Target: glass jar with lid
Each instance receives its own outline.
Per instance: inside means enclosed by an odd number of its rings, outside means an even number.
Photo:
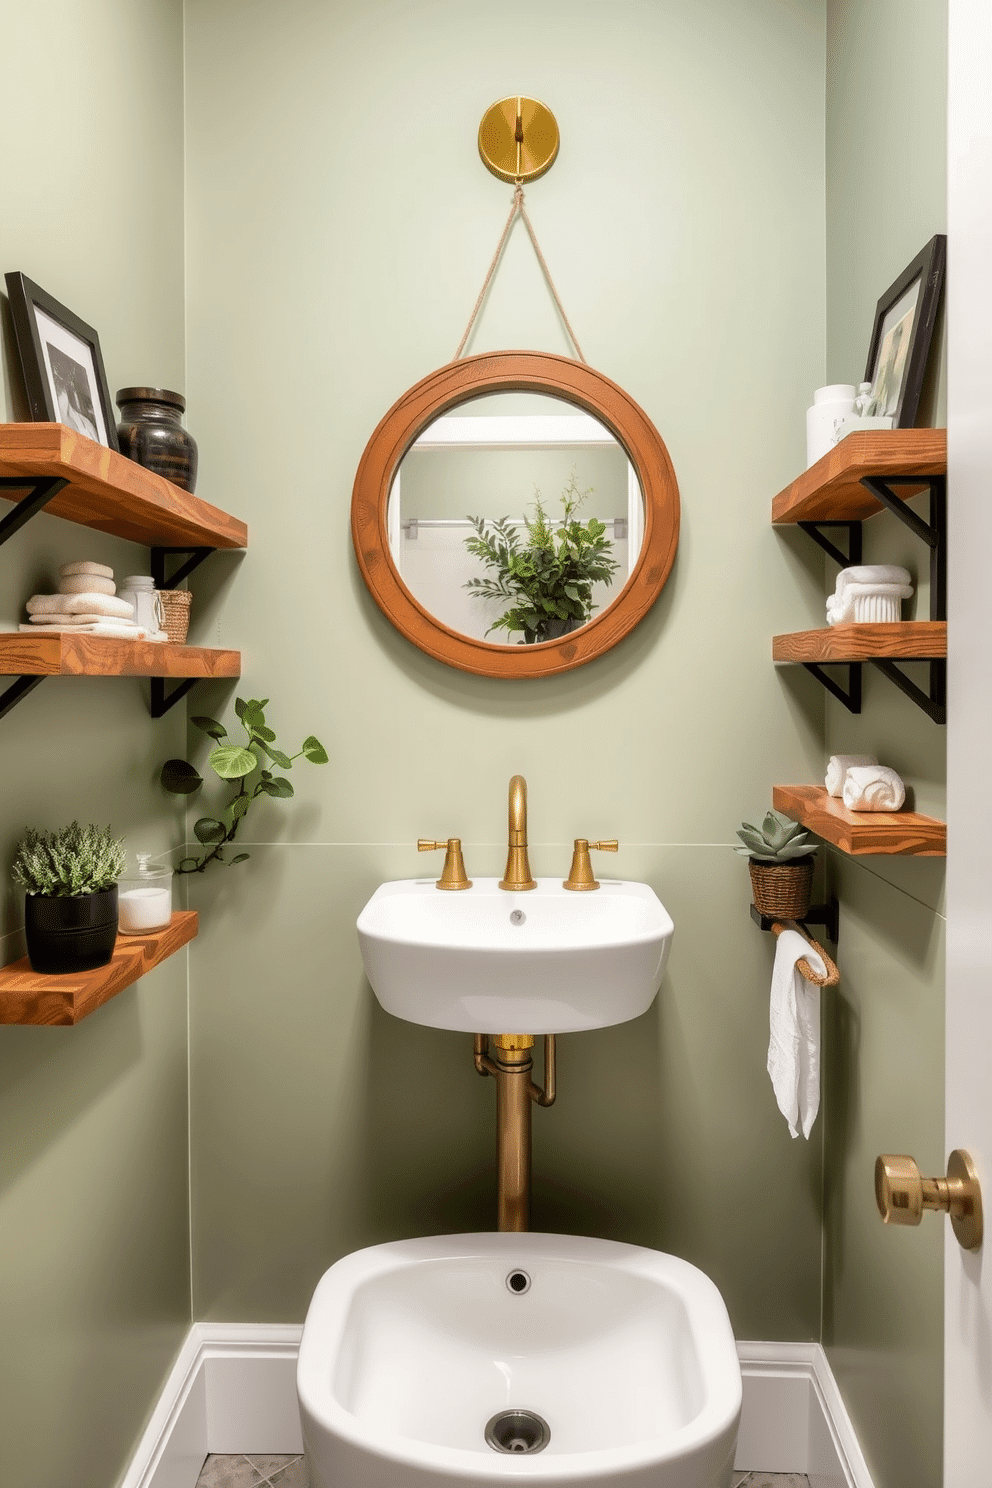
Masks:
[[[164,928],[170,923],[172,912],[172,869],[146,853],[136,853],[134,863],[119,883],[119,933],[139,935]]]

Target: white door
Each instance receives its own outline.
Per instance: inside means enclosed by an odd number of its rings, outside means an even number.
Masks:
[[[946,1055],[946,1151],[960,1146],[972,1153],[982,1183],[987,1233],[992,1211],[992,82],[992,3],[988,0],[950,0],[949,67],[948,330],[949,538],[948,817],[949,824]],[[979,1252],[965,1253],[956,1243],[945,1219],[945,1488],[979,1488],[992,1483],[992,1235]]]

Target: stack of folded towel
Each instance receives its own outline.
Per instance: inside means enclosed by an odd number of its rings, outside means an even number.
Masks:
[[[863,623],[897,623],[901,617],[901,600],[910,597],[913,591],[910,572],[904,568],[896,565],[862,565],[841,570],[837,577],[835,593],[827,598],[826,617],[829,625],[852,622]]]
[[[149,633],[133,621],[134,607],[130,602],[117,598],[112,568],[92,561],[82,561],[63,565],[59,571],[58,593],[52,595],[40,594],[32,596],[25,605],[31,622],[19,626],[20,631],[32,633],[61,631],[117,638],[144,639]]]
[[[825,780],[828,795],[842,798],[845,808],[854,811],[899,811],[904,804],[906,794],[903,780],[893,769],[880,765],[874,755],[836,755],[830,757]]]

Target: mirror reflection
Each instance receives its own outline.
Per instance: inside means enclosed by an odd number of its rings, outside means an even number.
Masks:
[[[467,401],[433,422],[413,444],[398,469],[390,491],[387,520],[391,556],[405,585],[436,620],[466,636],[500,645],[533,644],[558,638],[581,627],[618,599],[637,560],[644,531],[643,499],[637,475],[621,445],[601,422],[566,401],[537,394],[499,393]]]

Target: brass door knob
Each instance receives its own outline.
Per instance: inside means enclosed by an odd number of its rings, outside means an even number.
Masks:
[[[925,1209],[949,1213],[956,1238],[963,1249],[974,1250],[981,1246],[983,1235],[983,1217],[980,1185],[976,1169],[970,1155],[962,1149],[955,1149],[949,1156],[947,1178],[924,1178],[912,1156],[884,1154],[877,1157],[875,1167],[875,1201],[884,1224],[919,1225]]]

